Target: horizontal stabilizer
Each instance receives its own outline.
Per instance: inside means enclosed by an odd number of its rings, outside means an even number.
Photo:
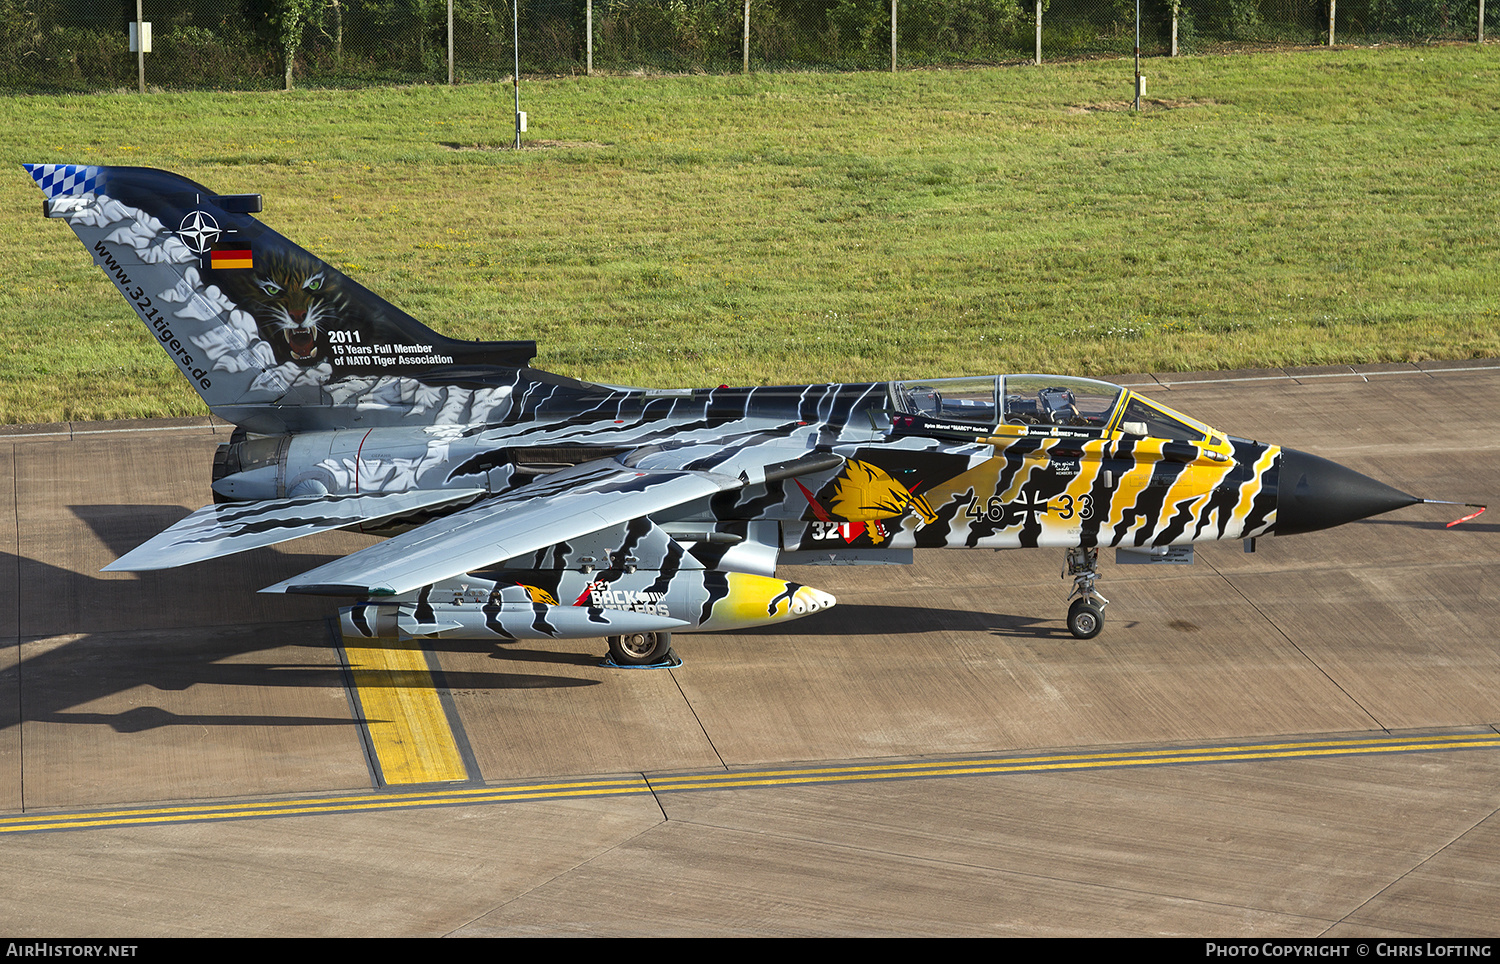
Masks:
[[[104,568],[106,572],[159,570],[212,559],[360,523],[374,523],[426,509],[471,500],[486,493],[480,488],[433,490],[293,498],[243,503],[214,504],[201,508]]]

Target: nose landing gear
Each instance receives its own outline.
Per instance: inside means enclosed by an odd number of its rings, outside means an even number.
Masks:
[[[1069,608],[1067,622],[1069,630],[1076,639],[1092,639],[1102,631],[1104,620],[1103,610],[1109,601],[1094,588],[1099,576],[1097,570],[1098,550],[1092,546],[1066,549],[1064,578],[1073,577],[1074,588],[1070,596],[1073,600]]]

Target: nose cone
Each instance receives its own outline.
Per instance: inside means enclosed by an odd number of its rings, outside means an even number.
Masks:
[[[1277,490],[1277,520],[1273,530],[1278,536],[1325,529],[1418,503],[1420,499],[1329,460],[1297,450],[1283,448]]]

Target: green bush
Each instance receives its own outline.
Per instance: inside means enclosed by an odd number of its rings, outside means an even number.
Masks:
[[[700,70],[723,69],[738,61],[743,27],[743,4],[738,0],[601,0],[594,7],[595,43],[595,62],[619,67],[646,66],[668,70]]]
[[[1035,5],[1014,0],[900,0],[897,12],[897,40],[899,60],[912,64],[994,58],[1003,51],[1012,52],[1030,46]],[[873,57],[890,56],[890,0],[839,0],[828,14],[827,36],[832,44]]]
[[[1370,0],[1368,13],[1370,30],[1373,34],[1390,36],[1403,41],[1420,41],[1444,38],[1473,37],[1476,31],[1477,5],[1470,0],[1459,2],[1452,0]]]
[[[268,82],[276,78],[279,68],[270,50],[241,33],[231,31],[228,38],[222,39],[209,29],[184,24],[173,27],[155,42],[152,60],[148,62],[148,80],[164,86],[236,88],[245,86],[252,81]]]

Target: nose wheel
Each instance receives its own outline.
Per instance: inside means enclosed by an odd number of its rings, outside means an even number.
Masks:
[[[1102,631],[1104,620],[1102,607],[1096,606],[1091,599],[1080,598],[1074,600],[1070,606],[1067,618],[1068,628],[1074,637],[1080,639],[1092,639]]]
[[[1067,625],[1072,635],[1079,639],[1092,639],[1102,631],[1104,620],[1103,610],[1109,601],[1096,590],[1098,550],[1091,547],[1067,548],[1063,578],[1073,578],[1073,590],[1070,596],[1073,600],[1068,610]]]

